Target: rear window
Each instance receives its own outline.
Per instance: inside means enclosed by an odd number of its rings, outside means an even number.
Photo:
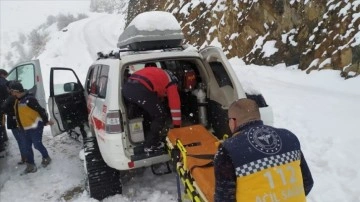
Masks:
[[[224,67],[222,63],[220,62],[209,62],[210,66],[219,85],[221,87],[228,85],[232,87],[233,87],[231,80]]]

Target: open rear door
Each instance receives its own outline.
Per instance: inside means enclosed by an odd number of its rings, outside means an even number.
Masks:
[[[236,75],[226,57],[222,50],[217,47],[209,46],[199,51],[203,57],[204,63],[208,64],[209,72],[214,75],[210,77],[211,88],[215,88],[210,94],[210,98],[216,101],[224,107],[228,107],[234,100],[241,98],[246,98],[245,93],[240,83],[236,77]]]
[[[64,132],[69,132],[73,130],[77,127],[82,128],[87,122],[87,114],[86,101],[84,93],[84,89],[81,83],[76,74],[72,69],[68,68],[52,67],[50,73],[50,94],[48,102],[50,117],[54,120],[55,124],[51,126],[52,135],[55,136],[60,134]]]
[[[40,105],[45,109],[46,109],[46,105],[45,96],[44,86],[41,71],[40,64],[39,60],[32,60],[34,61],[30,61],[22,63],[16,66],[10,71],[8,77],[7,75],[7,80],[11,81],[12,80],[16,80],[20,82],[26,90],[27,90],[35,96],[39,102]]]
[[[213,47],[209,46],[201,50],[200,53],[203,57],[203,59],[208,66],[211,70],[209,72],[215,76],[210,76],[210,83],[211,88],[210,95],[210,100],[215,102],[216,104],[220,104],[221,108],[228,109],[229,105],[235,100],[243,98],[247,98],[244,90],[233,69],[227,59],[225,55],[221,49],[217,47]],[[271,106],[260,106],[259,104],[260,108],[261,118],[265,124],[273,125],[273,114]],[[216,107],[212,112],[216,114]],[[226,124],[224,124],[224,127],[227,127]]]
[[[208,120],[216,135],[220,140],[225,134],[231,134],[230,130],[228,126],[227,112],[228,108],[232,102],[240,98],[245,98],[246,96],[243,89],[226,57],[223,52],[220,48],[210,46],[203,49],[198,52],[202,55],[205,66],[209,74],[209,81],[207,90],[208,92],[208,109],[209,109],[208,113],[209,117]]]

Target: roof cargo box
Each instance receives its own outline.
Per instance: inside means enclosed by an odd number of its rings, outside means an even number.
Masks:
[[[135,51],[146,50],[152,50],[168,48],[173,48],[181,46],[184,38],[180,25],[176,19],[171,13],[160,11],[151,11],[142,13],[136,16],[120,36],[117,44],[118,48],[128,48]]]

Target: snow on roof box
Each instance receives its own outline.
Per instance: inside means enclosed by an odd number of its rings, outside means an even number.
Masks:
[[[179,47],[181,45],[184,38],[180,25],[176,19],[171,13],[160,11],[151,11],[142,13],[136,16],[120,36],[117,44],[118,48],[124,48],[128,47],[132,50],[154,50],[159,49]]]

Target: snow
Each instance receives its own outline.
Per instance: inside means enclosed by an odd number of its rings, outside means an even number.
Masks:
[[[341,16],[347,16],[348,13],[351,8],[352,4],[351,6],[351,3],[347,3],[346,6],[342,7],[339,12],[338,14],[339,18]]]
[[[0,0],[0,56],[0,65],[4,65],[3,57],[10,48],[10,43],[18,39],[18,34],[21,33],[28,35],[32,29],[34,29],[43,23],[45,23],[48,16],[51,15],[56,16],[61,13],[64,14],[72,14],[75,16],[77,15],[74,14],[83,13],[87,14],[90,4],[90,0],[71,0],[67,1],[55,0],[39,0],[35,1],[31,0],[22,1],[18,0],[12,1]]]
[[[167,30],[179,30],[181,29],[180,25],[174,16],[170,13],[162,11],[153,11],[149,12],[145,12],[135,17],[129,25],[130,26],[134,26],[139,30],[151,31],[158,30],[162,30],[160,31]]]
[[[298,70],[288,70],[282,64],[274,68],[266,67],[245,66],[232,61],[234,69],[241,80],[248,79],[257,84],[270,105],[273,107],[275,119],[274,126],[288,128],[298,136],[302,144],[302,148],[306,157],[314,178],[315,184],[308,201],[320,202],[325,201],[360,201],[359,193],[360,189],[358,185],[360,181],[360,177],[357,169],[360,162],[356,150],[356,144],[360,139],[357,134],[359,119],[360,108],[357,104],[360,97],[360,93],[357,87],[360,83],[360,78],[345,81],[337,76],[338,72],[332,70],[314,71],[308,75]]]
[[[238,36],[239,38],[239,33],[232,33],[230,37],[229,36],[229,40],[233,40],[237,38]]]
[[[360,45],[360,32],[359,32],[355,34],[354,39],[354,43],[351,44],[352,47],[354,47],[358,45]]]
[[[277,52],[279,50],[275,47],[276,41],[274,40],[269,40],[271,41],[266,41],[263,46],[262,53],[264,53],[264,56],[262,57],[269,57]]]
[[[300,139],[303,151],[313,175],[315,183],[313,189],[308,197],[308,202],[335,202],[342,201],[347,202],[360,201],[360,175],[358,171],[360,160],[357,150],[357,144],[360,140],[358,132],[360,108],[359,102],[360,98],[360,77],[346,80],[338,76],[338,71],[329,70],[313,71],[309,74],[299,70],[296,65],[287,69],[284,64],[273,67],[246,65],[242,60],[233,58],[230,61],[236,74],[245,87],[254,86],[261,91],[269,105],[274,109],[274,126],[279,127],[284,127],[294,132]],[[49,126],[44,129],[43,141],[48,150],[53,161],[48,168],[41,168],[35,173],[24,176],[19,175],[25,168],[16,164],[20,157],[18,149],[13,136],[9,130],[9,144],[6,158],[0,159],[0,201],[24,201],[29,202],[50,201],[95,202],[84,188],[86,177],[79,154],[82,147],[80,142],[75,141],[65,134],[55,137],[51,136]],[[103,14],[91,14],[89,18],[70,24],[67,32],[53,32],[44,52],[39,56],[44,79],[48,81],[50,66],[65,66],[74,68],[81,80],[84,81],[87,70],[95,57],[95,53],[101,49],[107,50],[116,47],[117,38],[124,26],[123,16]],[[177,201],[177,196],[175,175],[154,176],[148,168],[144,173],[136,176],[124,185],[123,195],[110,196],[103,202],[122,201],[126,202],[135,201],[157,202],[162,201]],[[39,164],[40,155],[38,151],[34,150],[36,163]],[[219,45],[216,39],[212,45]],[[46,92],[48,88],[45,82]],[[263,42],[258,43],[261,47]]]
[[[331,58],[328,58],[326,59],[322,62],[320,63],[319,68],[320,69],[322,69],[325,65],[330,64],[331,64]]]

